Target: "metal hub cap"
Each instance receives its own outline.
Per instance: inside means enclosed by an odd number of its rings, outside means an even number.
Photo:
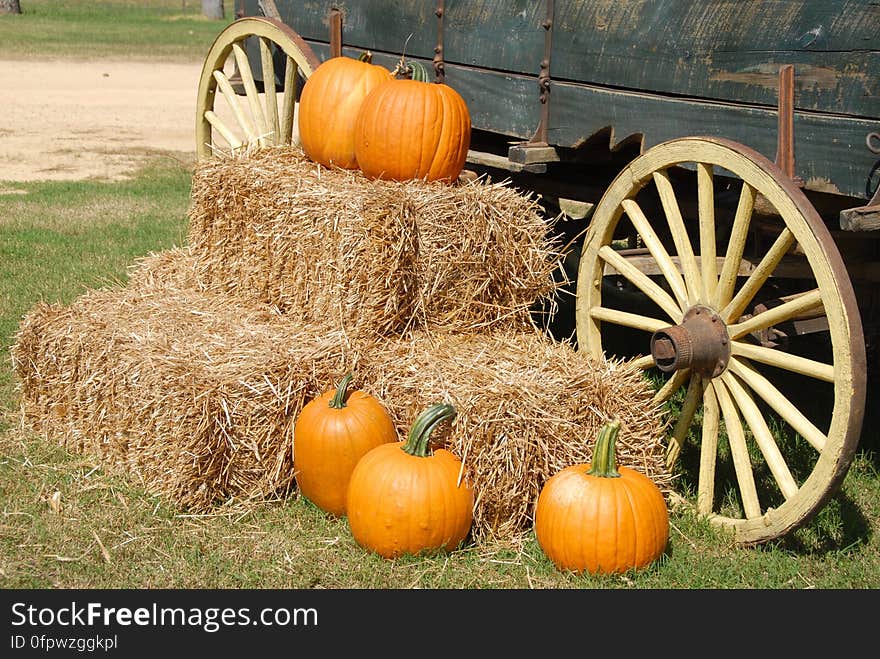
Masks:
[[[686,312],[680,324],[654,332],[651,339],[651,353],[658,368],[665,373],[689,368],[704,376],[716,377],[722,373],[726,367],[730,356],[730,343],[726,325],[712,309],[702,306],[694,306]]]

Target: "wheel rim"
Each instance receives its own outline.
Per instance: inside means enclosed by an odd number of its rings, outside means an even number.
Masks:
[[[294,142],[296,100],[302,84],[320,64],[309,46],[287,25],[274,19],[255,17],[238,19],[225,28],[215,40],[204,62],[198,88],[196,128],[197,154],[200,160],[210,156],[218,149],[233,153],[255,146],[289,144]],[[243,98],[236,94],[225,69],[229,60],[234,62],[245,92]],[[247,55],[248,43],[258,49],[260,64],[257,72],[253,71]],[[266,85],[263,92],[258,91],[256,79],[280,81],[284,78],[280,93],[274,85]],[[220,112],[226,109],[230,117],[221,119]],[[224,99],[222,109],[218,101],[219,96]]]
[[[844,264],[826,226],[804,195],[773,163],[747,147],[723,139],[694,137],[675,140],[658,145],[633,161],[612,183],[595,210],[579,264],[576,311],[578,346],[599,357],[608,353],[602,339],[617,328],[630,328],[642,343],[637,364],[665,378],[656,395],[657,404],[681,397],[681,410],[671,427],[668,452],[669,467],[675,465],[692,431],[700,446],[693,447],[696,511],[715,522],[733,528],[738,543],[754,544],[780,537],[810,520],[841,484],[853,456],[861,430],[865,387],[865,347],[857,304]],[[777,348],[766,337],[781,326],[804,327],[807,322],[828,324],[821,336],[831,346],[825,359],[803,356]],[[652,311],[642,313],[603,304],[603,288],[610,280],[638,290]],[[818,419],[812,410],[799,409],[782,383],[790,390],[825,390],[831,401],[830,409]],[[639,268],[617,248],[622,231],[645,245]],[[682,181],[697,188],[690,234],[681,209]],[[796,278],[787,275],[792,262],[799,263],[798,281],[815,280],[790,296],[778,296],[779,286]],[[736,198],[724,212],[716,202],[724,193]],[[731,489],[716,488],[725,469],[730,475]],[[656,212],[644,211],[645,199],[656,201]],[[777,220],[767,238],[767,217]],[[769,246],[764,252],[758,245],[762,236]]]

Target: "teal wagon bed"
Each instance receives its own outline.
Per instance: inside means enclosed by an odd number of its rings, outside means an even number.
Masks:
[[[220,33],[207,55],[198,92],[197,147],[201,158],[254,143],[285,144],[296,141],[296,98],[305,80],[327,58],[372,53],[372,62],[393,68],[402,53],[433,71],[434,81],[454,87],[469,105],[473,130],[467,168],[535,193],[571,246],[565,263],[572,280],[548,331],[588,352],[634,359],[656,383],[656,402],[670,402],[668,463],[681,471],[681,493],[700,513],[734,529],[739,543],[756,544],[783,536],[812,519],[840,487],[862,436],[869,375],[876,367],[880,261],[880,5],[866,0],[775,0],[744,3],[733,0],[571,1],[243,0],[236,3],[236,20]],[[246,99],[254,121],[241,112],[228,122],[219,117],[224,97]]]

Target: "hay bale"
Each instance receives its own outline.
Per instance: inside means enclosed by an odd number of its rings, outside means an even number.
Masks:
[[[94,456],[112,471],[126,472],[150,491],[190,511],[206,511],[230,498],[263,499],[282,496],[292,488],[292,422],[305,401],[316,395],[316,382],[329,382],[339,370],[344,337],[282,322],[266,308],[234,306],[221,297],[176,288],[144,286],[91,291],[67,306],[39,304],[24,318],[11,351],[25,418],[34,429],[73,451]]]
[[[553,274],[561,270],[559,248],[536,200],[506,184],[479,180],[451,185],[413,181],[370,181],[357,171],[323,167],[308,160],[297,146],[260,149],[236,158],[215,158],[198,163],[193,177],[189,243],[198,261],[197,279],[205,289],[252,298],[271,305],[303,322],[330,322],[350,333],[376,332],[391,334],[426,325],[440,326],[445,331],[479,331],[495,327],[523,327],[531,323],[530,311],[541,301],[551,298],[561,283]]]
[[[605,420],[619,416],[625,425],[619,441],[619,463],[642,470],[664,489],[668,486],[659,420],[645,379],[627,363],[598,362],[533,330],[484,332],[480,334],[417,332],[404,337],[352,337],[339,330],[292,320],[266,304],[241,305],[227,296],[185,288],[193,259],[184,249],[141,259],[128,286],[87,292],[68,306],[39,304],[24,318],[11,351],[26,420],[39,432],[75,451],[95,456],[111,470],[126,472],[150,491],[189,511],[206,512],[227,501],[283,497],[293,490],[294,423],[303,405],[353,371],[357,386],[377,396],[389,410],[403,438],[416,415],[432,403],[449,399],[460,413],[449,429],[434,438],[460,455],[477,490],[474,538],[514,539],[531,527],[531,510],[545,478],[566,464],[590,460],[594,433]]]

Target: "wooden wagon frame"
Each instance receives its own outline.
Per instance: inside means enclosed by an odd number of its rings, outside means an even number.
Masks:
[[[755,544],[781,537],[813,518],[842,484],[862,434],[869,368],[879,332],[880,233],[880,5],[865,1],[671,1],[545,0],[541,2],[374,0],[345,1],[238,0],[235,21],[220,33],[206,57],[198,92],[196,132],[200,158],[254,144],[285,144],[295,140],[297,91],[323,59],[372,52],[373,62],[393,68],[402,51],[434,70],[435,82],[453,86],[468,102],[474,128],[467,167],[537,193],[573,246],[567,264],[573,275],[571,314],[560,313],[547,330],[594,354],[632,357],[657,381],[656,402],[672,401],[677,414],[669,436],[668,463],[691,475],[683,479],[684,497],[702,514],[734,530],[737,543]],[[235,111],[231,125],[218,117],[221,98]]]

